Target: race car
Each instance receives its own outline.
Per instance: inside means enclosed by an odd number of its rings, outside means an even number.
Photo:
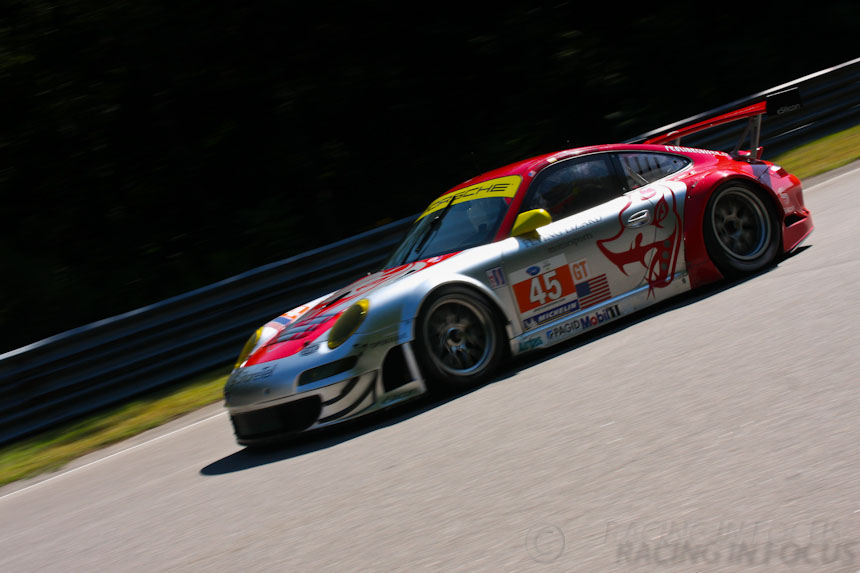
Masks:
[[[225,387],[225,399],[239,445],[261,445],[338,423],[407,401],[430,391],[448,391],[469,388],[489,380],[507,357],[555,345],[666,299],[720,279],[754,273],[772,265],[799,246],[813,230],[813,220],[803,201],[801,182],[778,165],[762,160],[758,141],[761,118],[774,103],[763,101],[632,144],[614,144],[570,149],[527,159],[483,174],[457,186],[428,204],[380,271],[275,318],[256,331],[243,348]],[[741,118],[748,121],[747,129],[731,152],[682,147],[680,137]],[[750,152],[740,149],[749,136]]]

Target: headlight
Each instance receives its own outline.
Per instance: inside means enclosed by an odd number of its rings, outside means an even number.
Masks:
[[[245,344],[242,349],[238,358],[234,366],[234,370],[240,367],[248,358],[256,346],[262,334],[263,326],[255,331]]]
[[[328,345],[330,349],[335,349],[348,339],[357,329],[366,317],[369,307],[369,301],[366,299],[362,299],[343,312],[332,328],[329,335]]]

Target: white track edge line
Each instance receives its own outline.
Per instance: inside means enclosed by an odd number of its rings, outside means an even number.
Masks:
[[[817,183],[804,191],[810,190],[818,187],[838,180],[850,175],[860,172],[860,166],[847,172],[841,174],[834,177]]]
[[[15,495],[29,490],[97,464],[112,458],[150,444],[178,433],[213,419],[220,416],[226,415],[227,411],[222,411],[195,422],[172,431],[135,445],[75,468],[66,471],[26,487],[11,492],[0,497],[0,501]]]

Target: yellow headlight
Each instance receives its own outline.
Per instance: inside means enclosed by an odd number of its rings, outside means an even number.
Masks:
[[[328,345],[330,349],[335,349],[348,339],[357,329],[366,317],[369,307],[369,301],[366,299],[362,299],[343,312],[332,328],[329,335]]]
[[[239,368],[247,359],[257,344],[262,334],[263,327],[256,330],[244,345],[234,366],[234,369]]]

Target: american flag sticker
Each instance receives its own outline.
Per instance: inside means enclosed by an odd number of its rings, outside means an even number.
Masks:
[[[611,298],[611,293],[605,273],[592,279],[576,284],[577,297],[579,298],[581,308],[585,309],[593,306]]]
[[[506,283],[505,277],[501,267],[496,267],[491,269],[486,272],[490,286],[494,289],[497,289],[507,284]]]

